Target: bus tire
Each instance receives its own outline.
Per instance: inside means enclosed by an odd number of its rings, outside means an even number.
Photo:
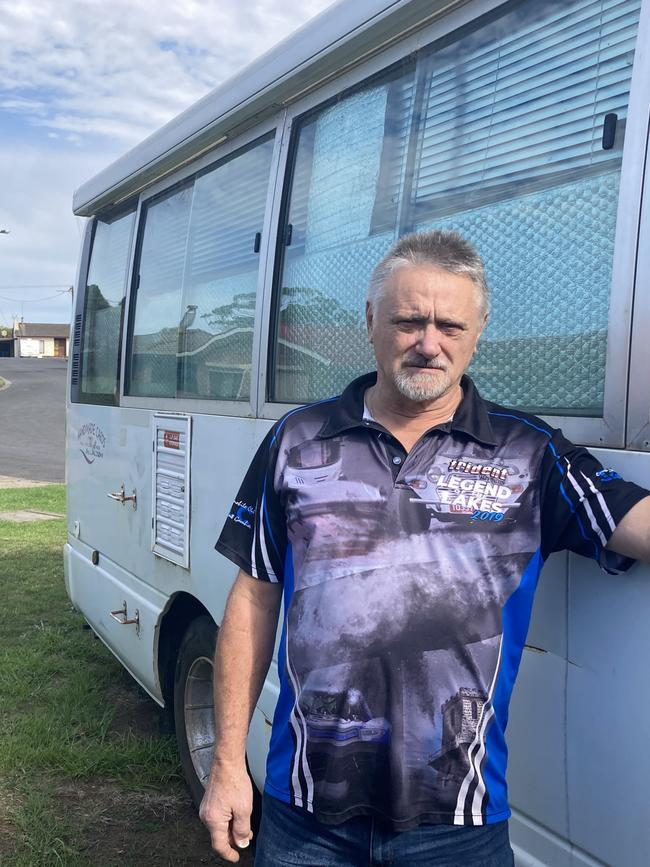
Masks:
[[[183,636],[176,661],[174,681],[174,724],[181,765],[193,800],[198,810],[203,797],[212,761],[214,740],[213,671],[214,651],[218,629],[209,615],[202,615],[191,622]],[[256,835],[261,815],[261,796],[251,778],[253,790],[253,811],[251,819],[252,830]],[[200,706],[192,710],[192,705]]]

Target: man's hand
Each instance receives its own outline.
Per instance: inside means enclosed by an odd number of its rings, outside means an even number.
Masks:
[[[218,768],[215,764],[212,770],[210,780],[200,807],[199,816],[210,832],[212,847],[225,861],[237,862],[241,859],[237,849],[247,848],[253,836],[250,825],[253,800],[252,784],[245,765],[239,770]]]
[[[238,848],[246,848],[252,837],[250,825],[253,801],[252,784],[246,768],[246,741],[250,721],[272,657],[282,590],[282,585],[259,581],[240,570],[229,596],[218,636],[215,659],[214,701],[215,707],[215,751],[209,782],[200,809],[200,817],[210,831],[213,849],[228,862],[239,862]]]

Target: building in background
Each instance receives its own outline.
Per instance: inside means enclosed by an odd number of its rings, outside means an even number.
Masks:
[[[21,320],[14,320],[13,329],[4,328],[0,330],[0,356],[9,357],[24,357],[43,358],[48,357],[67,358],[69,347],[69,325],[56,323],[52,324],[36,323],[28,323]]]
[[[0,329],[0,358],[7,357],[13,357],[15,352],[14,345],[14,331],[13,327],[1,326]]]

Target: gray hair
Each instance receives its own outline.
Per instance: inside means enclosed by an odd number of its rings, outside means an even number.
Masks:
[[[488,313],[490,308],[490,294],[485,275],[484,263],[474,246],[457,232],[448,230],[432,230],[427,232],[407,234],[398,239],[372,272],[367,293],[367,300],[373,310],[382,294],[386,280],[396,269],[409,265],[430,265],[455,274],[467,275],[479,290],[482,314]]]

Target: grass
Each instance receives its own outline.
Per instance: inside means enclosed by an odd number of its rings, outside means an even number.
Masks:
[[[65,489],[63,485],[50,485],[41,487],[0,489],[0,512],[30,509],[61,514],[65,514]],[[62,523],[56,526],[58,534],[54,543],[59,545],[58,553],[60,556],[61,548],[65,540],[65,529]],[[10,532],[9,526],[6,532]],[[24,534],[20,533],[21,539]]]
[[[0,522],[0,589],[3,595],[0,610],[0,861],[3,867],[38,867],[48,865],[79,867],[143,864],[200,864],[207,860],[187,860],[187,827],[194,836],[189,846],[210,853],[183,785],[174,739],[157,731],[159,712],[99,640],[94,640],[65,595],[61,549],[66,536],[64,519],[29,523]],[[0,490],[0,512],[27,509],[61,513],[65,510],[64,486],[55,485],[41,488]]]

